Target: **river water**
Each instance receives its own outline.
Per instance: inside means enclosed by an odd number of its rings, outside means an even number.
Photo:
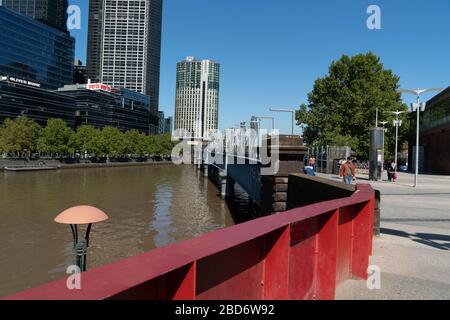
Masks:
[[[0,297],[66,276],[66,268],[74,263],[72,235],[68,226],[56,224],[53,220],[58,213],[72,206],[83,204],[95,206],[106,212],[110,219],[93,227],[87,261],[88,269],[109,263],[178,241],[189,239],[207,232],[233,225],[239,206],[229,205],[220,198],[218,189],[193,166],[169,166],[156,166],[63,170],[20,173],[10,172],[0,172]],[[240,200],[245,203],[243,194]]]

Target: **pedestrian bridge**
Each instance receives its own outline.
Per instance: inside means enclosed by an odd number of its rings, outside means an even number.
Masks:
[[[219,186],[223,198],[232,197],[235,183],[239,184],[248,195],[252,202],[259,208],[262,215],[266,215],[286,210],[287,188],[289,174],[302,172],[304,156],[308,153],[308,149],[304,147],[302,138],[298,136],[284,135],[280,136],[265,136],[262,143],[257,146],[241,145],[235,146],[245,152],[239,152],[235,149],[228,152],[216,152],[212,155],[207,148],[200,148],[195,152],[194,162],[203,173]]]

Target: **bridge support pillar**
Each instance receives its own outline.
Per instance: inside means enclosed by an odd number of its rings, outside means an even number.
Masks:
[[[228,176],[223,172],[222,171],[219,175],[221,191],[221,195],[222,199],[230,198],[234,196],[234,190],[235,182],[232,178]]]
[[[303,144],[303,139],[299,136],[279,136],[279,145],[274,149],[270,142],[268,142],[269,149],[271,150],[272,158],[278,155],[279,163],[279,168],[278,172],[270,176],[261,176],[262,193],[261,196],[262,201],[261,206],[261,211],[262,215],[268,215],[274,213],[287,211],[287,200],[289,175],[293,173],[299,173],[303,171],[303,161],[308,149]]]
[[[226,198],[230,198],[234,197],[234,192],[235,182],[231,177],[227,177],[226,182]]]

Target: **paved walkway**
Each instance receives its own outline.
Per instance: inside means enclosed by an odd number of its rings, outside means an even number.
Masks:
[[[381,190],[381,220],[382,236],[374,240],[374,254],[371,260],[371,264],[380,266],[381,272],[381,290],[368,290],[365,281],[348,281],[337,290],[337,299],[450,299],[450,176],[442,176],[420,175],[418,188],[413,188],[414,178],[412,174],[400,173],[398,183],[380,182],[369,182],[366,176],[358,176],[358,183],[369,183],[376,189]],[[332,179],[340,178],[330,175],[320,175]]]

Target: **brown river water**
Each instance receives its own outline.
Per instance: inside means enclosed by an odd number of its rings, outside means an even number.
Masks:
[[[69,226],[56,224],[53,220],[58,213],[70,207],[82,204],[95,206],[106,212],[110,219],[93,227],[87,261],[88,269],[106,264],[175,242],[192,238],[207,232],[236,224],[235,218],[245,211],[246,199],[245,195],[238,192],[236,201],[230,204],[221,199],[217,188],[193,166],[169,166],[158,166],[84,169],[32,172],[0,172],[0,297],[13,293],[66,276],[65,272],[67,267],[74,264],[75,257],[72,251],[73,243]]]

